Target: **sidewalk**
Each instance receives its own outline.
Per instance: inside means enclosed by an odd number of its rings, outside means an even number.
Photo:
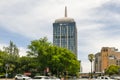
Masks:
[[[9,79],[8,77],[8,79],[4,78],[0,78],[0,80],[16,80],[13,78]]]

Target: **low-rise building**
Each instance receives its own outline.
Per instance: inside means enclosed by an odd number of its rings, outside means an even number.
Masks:
[[[119,50],[113,47],[102,47],[101,52],[95,54],[94,68],[95,72],[103,72],[104,74],[105,69],[106,69],[111,65],[116,65],[120,66],[120,52],[117,51]]]

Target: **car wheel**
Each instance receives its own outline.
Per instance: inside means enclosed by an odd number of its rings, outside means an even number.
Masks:
[[[16,77],[15,80],[18,80]]]

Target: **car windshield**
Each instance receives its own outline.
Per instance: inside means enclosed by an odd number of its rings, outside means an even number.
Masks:
[[[23,76],[21,74],[17,74],[17,76]]]
[[[27,77],[29,76],[23,75],[21,76],[25,77]]]

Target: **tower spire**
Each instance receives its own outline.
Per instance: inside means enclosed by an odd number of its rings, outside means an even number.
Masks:
[[[67,7],[65,5],[65,17],[67,17]]]

